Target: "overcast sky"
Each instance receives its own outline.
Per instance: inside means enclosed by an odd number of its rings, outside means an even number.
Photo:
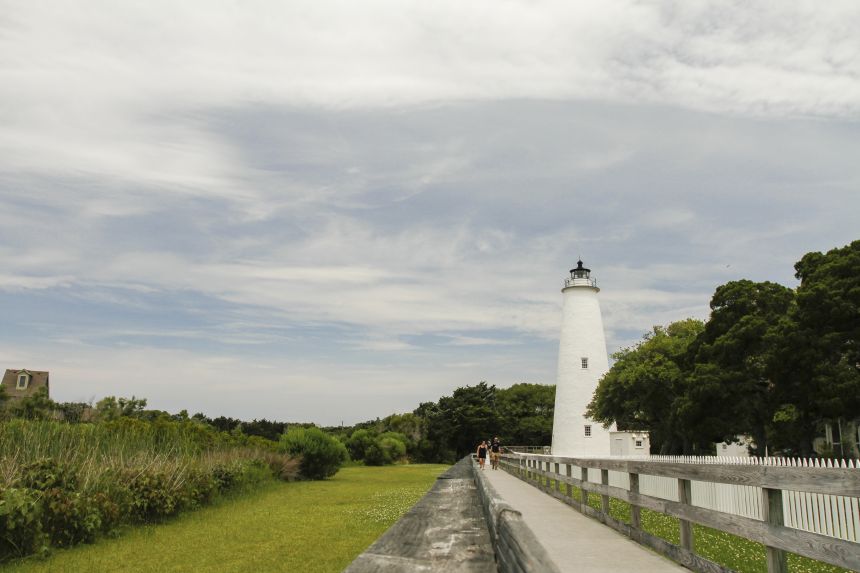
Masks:
[[[842,246],[860,237],[860,4],[855,0],[746,2],[462,0],[432,1],[148,2],[0,0],[0,367],[49,370],[55,400],[86,401],[107,395],[144,396],[152,407],[237,417],[347,424],[414,408],[469,383],[555,382],[562,280],[580,255],[598,281],[610,353],[633,342],[653,325],[706,314],[715,287],[733,279],[773,280],[794,287],[793,265],[804,253]]]

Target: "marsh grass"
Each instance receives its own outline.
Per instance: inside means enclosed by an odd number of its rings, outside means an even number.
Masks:
[[[292,479],[298,476],[300,460],[274,451],[242,445],[229,435],[190,420],[178,421],[167,419],[148,421],[125,417],[111,422],[71,424],[57,421],[16,419],[0,423],[0,561],[33,553],[44,554],[51,548],[92,541],[111,533],[124,524],[157,521],[206,505],[224,493],[250,489],[274,478]]]
[[[270,482],[249,494],[220,500],[213,505],[178,517],[158,526],[127,527],[118,538],[59,551],[45,560],[27,559],[0,568],[1,573],[80,573],[103,572],[143,573],[167,571],[178,573],[205,571],[216,573],[248,573],[285,571],[309,573],[339,572],[374,541],[422,496],[448,466],[440,465],[400,465],[377,467],[346,467],[329,480],[310,482]]]

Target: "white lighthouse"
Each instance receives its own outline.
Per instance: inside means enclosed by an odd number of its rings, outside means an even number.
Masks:
[[[580,259],[563,285],[563,320],[560,339],[552,444],[553,455],[577,457],[604,457],[610,455],[610,432],[615,430],[614,426],[606,429],[600,424],[585,417],[585,412],[600,379],[608,371],[608,359],[596,281]]]

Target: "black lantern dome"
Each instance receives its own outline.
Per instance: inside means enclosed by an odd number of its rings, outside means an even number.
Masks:
[[[589,278],[591,270],[583,266],[583,262],[578,259],[576,268],[570,270],[571,278],[581,278],[585,279]]]
[[[570,278],[565,279],[565,288],[574,286],[579,287],[588,287],[597,288],[596,280],[590,277],[591,269],[584,267],[582,260],[581,259],[577,261],[577,267],[570,270]]]

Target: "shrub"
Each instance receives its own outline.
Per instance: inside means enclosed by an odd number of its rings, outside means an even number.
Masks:
[[[405,457],[406,451],[406,444],[397,438],[398,434],[388,433],[380,436],[366,448],[364,461],[368,465],[377,466],[394,463],[396,461]]]
[[[405,442],[395,437],[387,436],[384,435],[380,437],[380,445],[386,455],[387,463],[392,463],[402,459],[405,457],[407,447]]]
[[[43,492],[42,503],[42,529],[50,539],[52,544],[59,547],[66,547],[82,542],[92,542],[102,527],[102,523],[99,509],[88,497],[76,492],[56,488],[52,488]]]
[[[301,460],[300,458],[281,453],[269,452],[259,452],[259,462],[266,465],[274,476],[279,479],[287,481],[291,481],[300,478],[300,468]]]
[[[43,554],[47,553],[49,545],[48,536],[43,533],[41,525],[42,509],[38,493],[32,490],[23,488],[0,489],[0,561],[9,557],[18,557],[36,553]]]
[[[300,473],[306,479],[323,479],[335,475],[341,466],[348,458],[346,447],[337,439],[312,426],[311,428],[296,428],[288,430],[281,438],[280,445],[281,450],[293,456],[301,456]]]
[[[157,520],[174,514],[179,508],[179,500],[166,473],[162,471],[146,469],[128,476],[128,486],[131,496],[130,508],[134,518],[144,521]]]
[[[44,458],[26,465],[22,468],[20,482],[23,487],[38,490],[46,490],[55,488],[74,492],[77,488],[77,477],[71,469],[53,459]]]
[[[373,445],[376,440],[376,436],[367,429],[359,429],[352,433],[346,443],[351,459],[356,460],[366,460],[367,450]]]

